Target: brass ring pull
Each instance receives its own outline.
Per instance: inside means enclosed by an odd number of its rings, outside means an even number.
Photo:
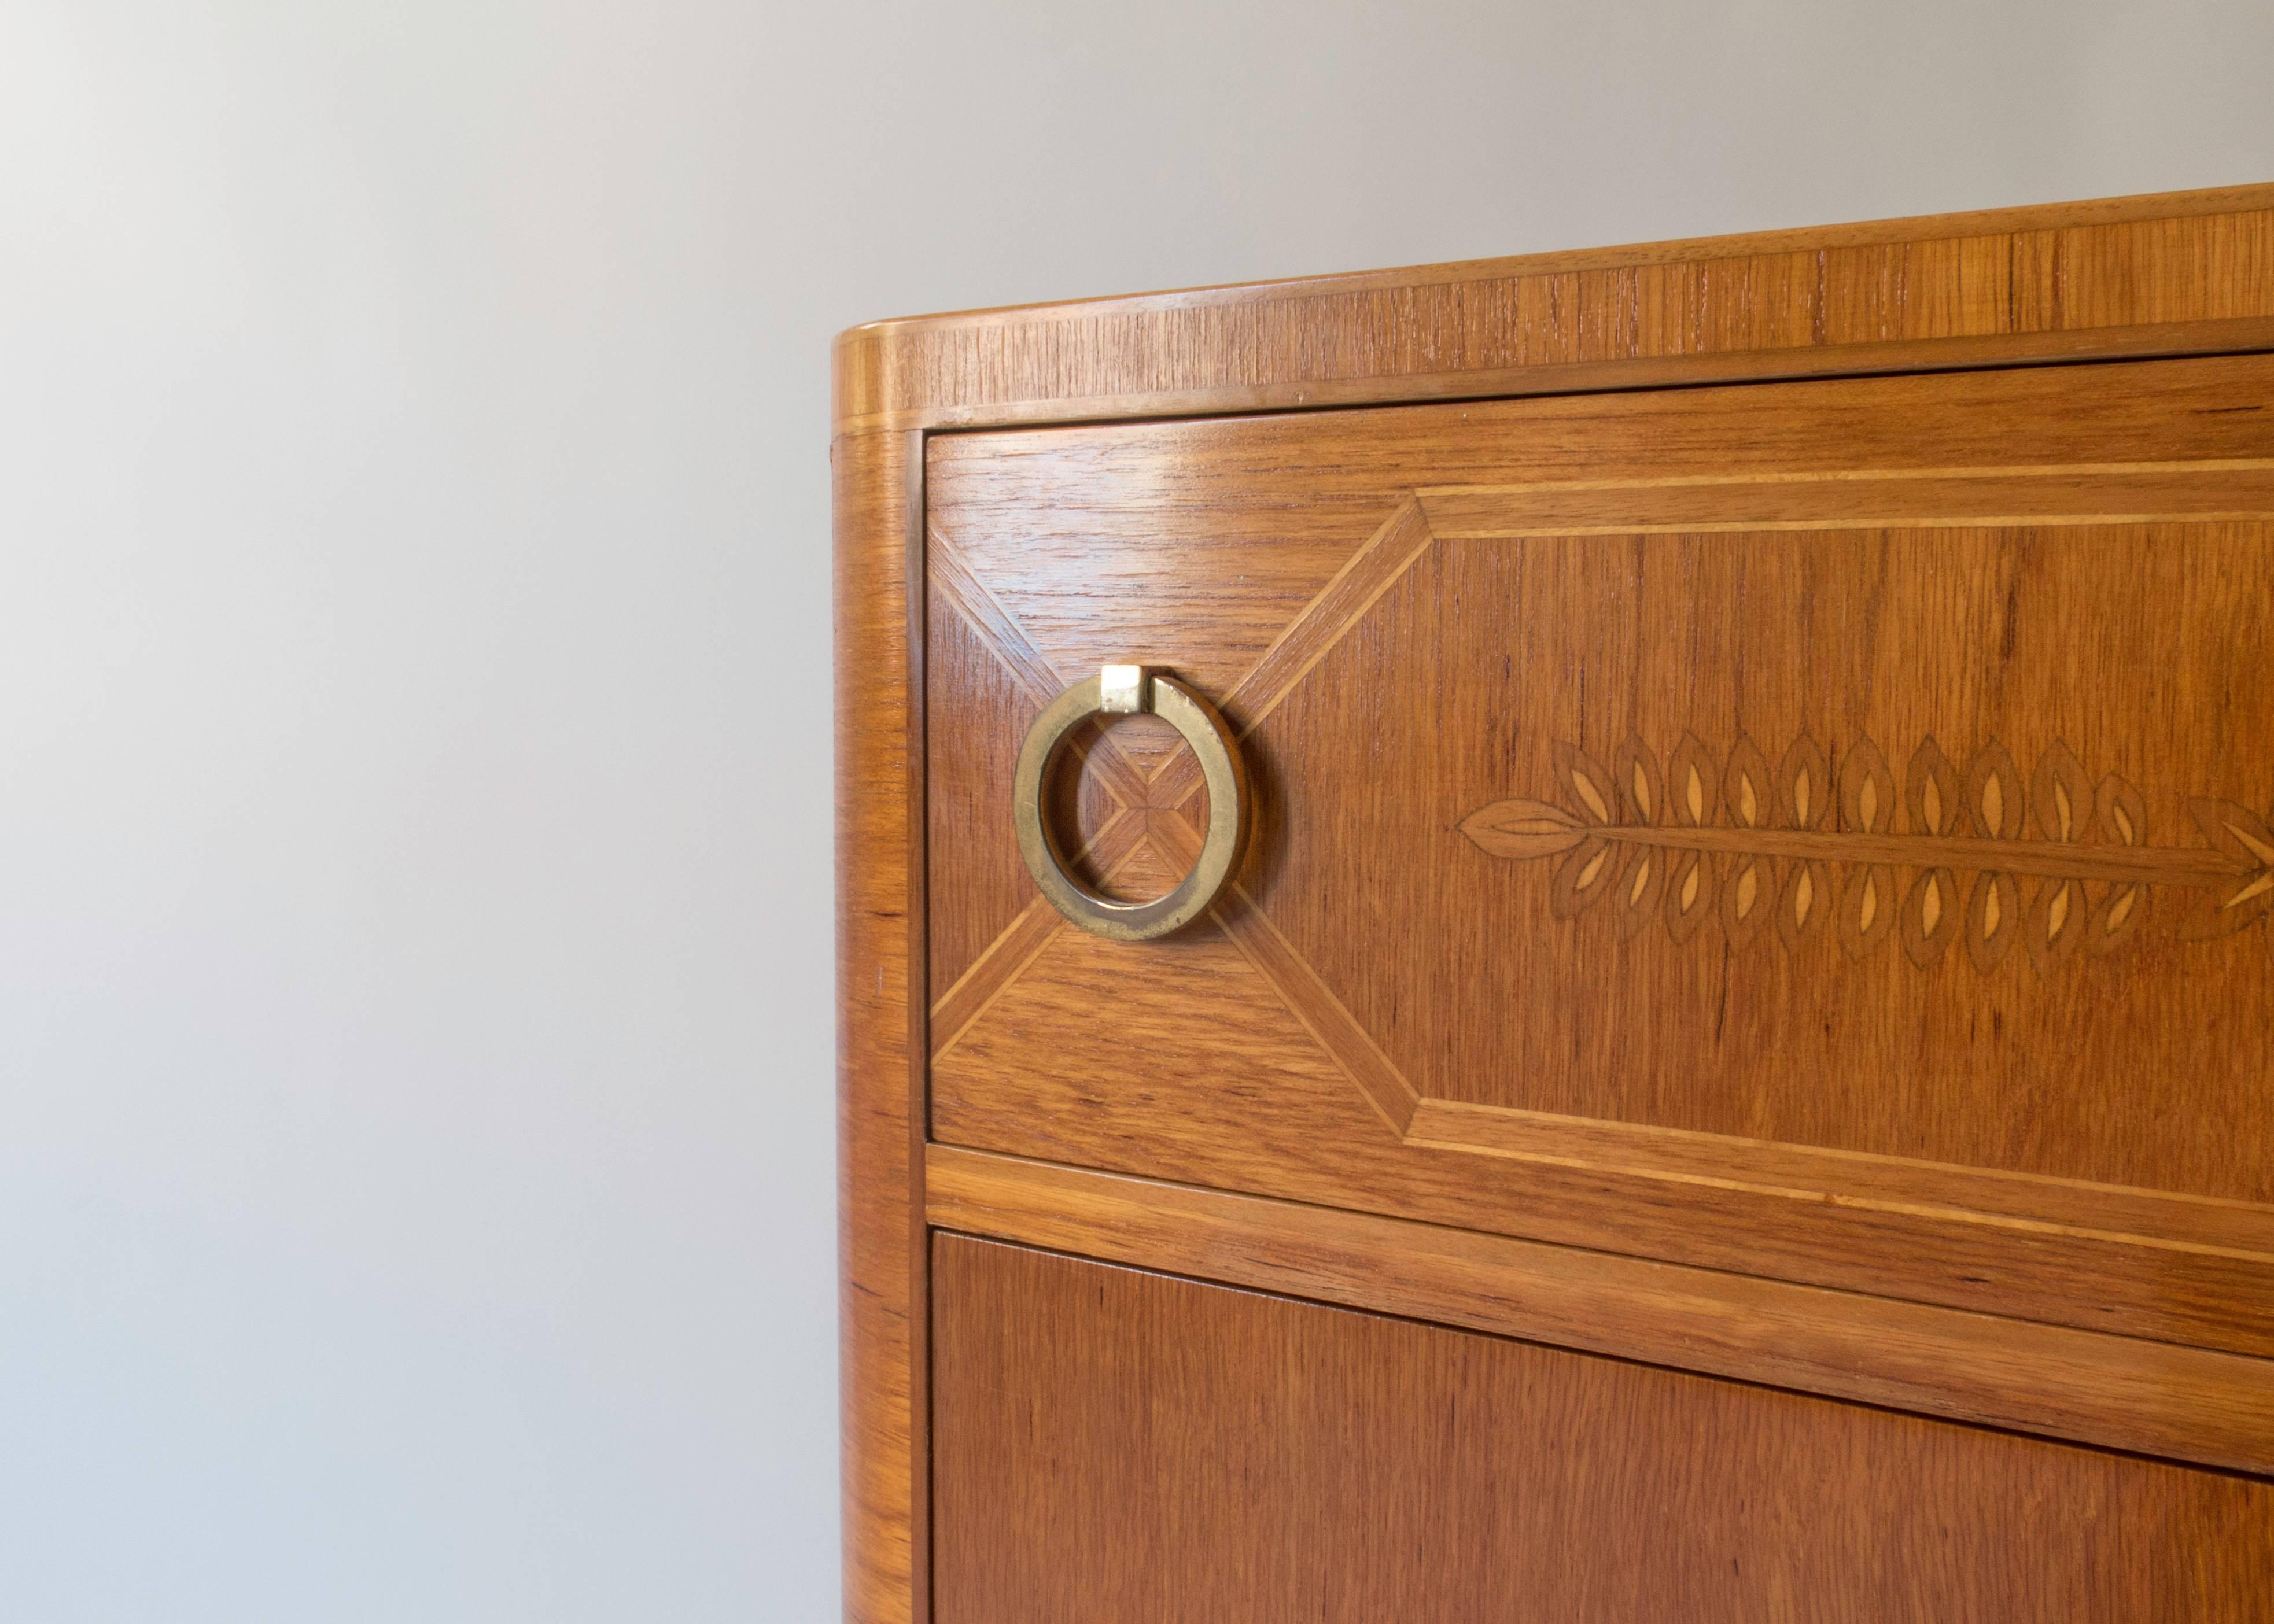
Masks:
[[[1185,684],[1138,665],[1108,665],[1100,675],[1070,686],[1037,717],[1021,745],[1014,778],[1014,818],[1020,853],[1038,887],[1062,915],[1079,927],[1110,939],[1131,943],[1171,934],[1204,912],[1235,870],[1245,842],[1249,803],[1245,770],[1236,740],[1216,710]],[[1209,797],[1209,821],[1198,861],[1179,884],[1159,898],[1141,903],[1119,903],[1097,895],[1072,877],[1043,812],[1043,790],[1053,758],[1073,729],[1093,714],[1133,714],[1148,710],[1169,722],[1197,754]]]

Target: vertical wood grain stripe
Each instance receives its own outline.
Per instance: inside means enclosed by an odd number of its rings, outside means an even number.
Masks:
[[[2274,1471],[2274,1362],[1364,1214],[1109,1174],[935,1145],[929,1151],[930,1221],[936,1226],[1115,1262],[1593,1352],[2248,1472]]]

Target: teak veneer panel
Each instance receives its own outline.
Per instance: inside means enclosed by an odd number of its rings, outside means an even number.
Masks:
[[[2210,797],[2259,842],[2274,791],[2274,667],[2249,652],[2274,632],[2274,461],[2229,479],[2199,470],[2187,497],[2248,510],[2242,523],[2192,519],[2180,500],[2152,520],[2153,479],[2065,471],[2046,497],[2095,500],[2123,517],[2073,524],[2018,508],[2004,481],[1919,481],[1917,516],[1897,519],[1841,480],[1854,518],[1758,527],[1443,535],[1259,730],[1254,752],[1276,767],[1282,811],[1247,888],[1424,1097],[2259,1203],[2274,1199],[2274,1097],[2261,1032],[2274,1025],[2274,958],[2246,892],[2260,876],[2210,843],[2192,810]],[[1776,763],[1813,751],[1805,827],[1780,800]],[[1528,837],[1455,838],[1446,827],[1494,813],[1546,820]],[[1558,764],[1561,750],[1583,752],[1611,821],[1602,825]],[[2101,787],[2128,797],[2128,842],[2093,810]],[[1575,920],[1563,886],[1591,870],[1597,901]],[[1721,902],[1745,881],[1743,931]],[[1722,785],[1744,786],[1751,814],[1728,805]]]
[[[2080,357],[2259,349],[2274,341],[2274,186],[2247,186],[2166,196],[1663,244],[869,324],[839,338],[833,406],[840,429],[968,426],[1023,421],[1111,418],[1670,385],[1709,379],[1995,365]]]
[[[927,1157],[928,1207],[935,1226],[1119,1263],[1939,1416],[2250,1472],[2274,1474],[2274,1362],[1600,1252],[933,1146]]]
[[[2255,357],[937,438],[929,445],[929,556],[980,583],[1029,658],[1070,671],[1133,657],[1203,673],[1246,737],[1260,811],[1239,898],[1184,943],[1132,951],[1036,937],[971,972],[933,1026],[935,1132],[974,1147],[2265,1355],[2274,1339],[2274,1103],[2261,1034],[2274,1020],[2262,808],[2274,778],[2274,676],[2249,654],[2274,630],[2274,360]],[[1109,585],[1169,559],[1178,603],[1205,600],[1210,581],[1276,582],[1284,629],[1267,642],[1250,612],[1123,607]],[[969,723],[933,737],[933,760],[991,823],[1008,824],[1007,774],[971,769]],[[1591,855],[1645,906],[1564,920],[1559,888]],[[1756,918],[1817,895],[1799,938],[1706,916],[1751,873]],[[1563,820],[1546,836],[1477,827],[1499,808]],[[1029,894],[1015,863],[998,860],[999,916]],[[1180,761],[1154,768],[1148,804],[1176,805]],[[1696,889],[1700,921],[1679,931],[1667,908]]]
[[[1837,1199],[1819,1187],[1751,1188],[1704,1169],[1634,1169],[1620,1144],[1577,1143],[1560,1155],[1502,1159],[1473,1128],[1457,1148],[1397,1134],[1380,1094],[1365,1090],[1319,1047],[1299,1017],[1267,996],[1262,976],[1216,932],[1199,927],[1164,946],[1162,974],[1133,977],[1103,942],[1062,929],[1040,950],[1034,974],[1020,976],[934,1061],[934,1132],[945,1142],[1043,1161],[1494,1232],[2117,1333],[2274,1357],[2274,1310],[2263,1258],[2197,1245],[2152,1246],[2051,1222],[1992,1226],[1971,1212],[1921,1210],[1916,1201]],[[1114,1003],[1116,1024],[1081,1019],[1102,998]],[[1439,1105],[1416,1113],[1415,1128],[1428,1131]],[[1218,1044],[1239,1064],[1218,1064]]]
[[[2055,1620],[2252,1618],[2274,1590],[2274,1485],[1205,1284],[942,1233],[934,1242],[936,1615],[945,1624],[1033,1619],[1243,1624],[1316,1620],[1570,1620],[1825,1619]]]

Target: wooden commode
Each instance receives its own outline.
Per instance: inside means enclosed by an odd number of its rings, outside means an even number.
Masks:
[[[2274,1594],[2274,185],[1449,266],[866,325],[837,343],[835,419],[847,1605],[859,1624],[1326,1620],[2270,1620]]]

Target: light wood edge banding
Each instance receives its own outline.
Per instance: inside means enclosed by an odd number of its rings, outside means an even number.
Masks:
[[[1277,993],[1288,1011],[1354,1084],[1394,1134],[1404,1136],[1421,1101],[1414,1088],[1296,951],[1236,883],[1226,889],[1215,910],[1215,918],[1240,952]]]
[[[1240,739],[1246,739],[1423,553],[1434,539],[1420,504],[1411,499],[1401,502],[1291,620],[1225,695],[1220,708]],[[1201,785],[1198,763],[1187,751],[1177,752],[1154,771],[1149,795],[1155,805],[1178,806],[1188,801]]]
[[[1838,486],[1851,492],[1883,485],[1901,491],[1939,481],[2009,480],[2040,489],[2082,476],[2179,477],[2190,484],[2203,476],[2262,475],[2274,471],[2274,457],[2241,457],[2092,462],[2085,461],[2015,464],[1969,464],[1905,469],[1824,469],[1636,477],[1538,480],[1502,484],[1457,484],[1414,487],[1413,495],[1426,503],[1450,498],[1509,496],[1533,498],[1588,492],[1704,492],[1773,486],[1788,492],[1795,487]]]
[[[948,1052],[994,1002],[1013,984],[1068,921],[1043,897],[1037,894],[959,979],[934,1002],[930,1014],[931,1056],[935,1061]],[[1109,877],[1135,856],[1145,841],[1145,814],[1124,808],[1107,819],[1081,850],[1081,858],[1104,870]]]
[[[2247,1472],[2274,1471],[2274,1361],[1550,1244],[1405,1220],[1151,1181],[935,1145],[929,1150],[929,1218],[934,1226],[1123,1264],[1724,1377]]]
[[[1069,685],[948,538],[930,529],[925,561],[931,583],[991,653],[1020,691],[1038,710],[1050,705]],[[1146,791],[1144,772],[1108,733],[1085,749],[1085,759],[1098,771],[1109,792],[1124,808],[1143,806]]]
[[[1945,1223],[1971,1224],[2114,1245],[2225,1259],[2274,1271],[2274,1208],[2248,1201],[2149,1190],[1640,1124],[1427,1098],[1420,1100],[1405,1138],[1408,1144],[1763,1195],[1809,1206],[1837,1207]]]
[[[1411,567],[1434,539],[1424,511],[1411,498],[1398,507],[1267,649],[1226,698],[1226,714],[1234,718],[1242,737],[1253,733],[1345,634]]]
[[[2084,525],[2262,521],[2274,512],[2274,462],[2256,459],[2204,462],[2201,464],[2074,465],[2053,469],[1936,470],[1867,477],[1789,475],[1683,481],[1575,482],[1527,485],[1434,487],[1416,492],[1434,535],[1444,539],[1490,539],[1553,536]]]

